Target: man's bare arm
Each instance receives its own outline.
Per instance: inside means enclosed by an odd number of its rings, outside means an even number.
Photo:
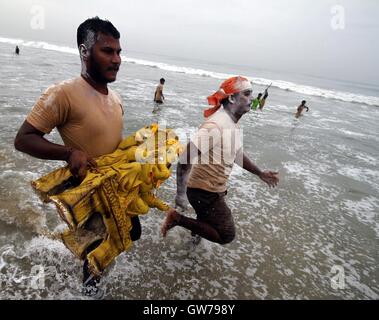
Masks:
[[[67,161],[69,157],[71,152],[71,148],[53,143],[47,140],[43,137],[45,134],[34,127],[25,120],[18,132],[14,141],[14,145],[17,150],[28,154],[34,157],[41,159],[56,160],[60,160]]]
[[[271,187],[275,187],[279,181],[279,180],[278,176],[277,178],[278,172],[270,171],[262,171],[249,159],[245,153],[243,153],[242,162],[238,157],[236,158],[240,160],[235,162],[244,169],[255,175],[259,176],[260,179],[265,182]]]
[[[235,163],[239,166],[253,174],[259,176],[262,172],[248,157],[245,153],[246,152],[239,152],[235,160]]]
[[[62,160],[67,162],[73,175],[77,176],[82,179],[85,177],[87,164],[96,165],[95,161],[88,157],[86,153],[80,150],[53,143],[44,138],[45,134],[34,127],[25,120],[18,132],[14,141],[14,145],[17,150],[28,154],[39,159],[56,160]]]

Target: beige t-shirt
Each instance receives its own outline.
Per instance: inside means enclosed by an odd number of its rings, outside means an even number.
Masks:
[[[47,134],[50,133],[53,128],[57,127],[60,134],[65,145],[87,152],[89,156],[96,157],[113,152],[116,149],[122,138],[123,119],[122,118],[123,112],[121,98],[112,90],[108,88],[108,95],[101,94],[86,82],[81,76],[52,86],[47,89],[36,103],[26,120],[37,129]]]
[[[242,136],[240,127],[233,121],[223,108],[222,108],[205,121],[191,141],[201,151],[201,156],[196,158],[191,171],[187,185],[189,188],[198,188],[213,192],[224,192],[227,188],[226,184],[234,163],[237,157],[242,159],[243,152],[241,140]]]

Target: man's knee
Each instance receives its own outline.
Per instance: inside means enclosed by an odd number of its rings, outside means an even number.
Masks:
[[[223,245],[232,242],[235,238],[235,227],[233,219],[231,213],[230,209],[225,205],[224,213],[225,218],[223,221],[223,223],[218,225],[218,231],[220,238],[220,239],[219,243]]]
[[[235,239],[235,231],[234,229],[224,233],[220,234],[220,241],[218,243],[222,245],[230,243]]]
[[[130,236],[132,241],[136,241],[140,239],[141,235],[142,232],[141,227],[140,221],[138,216],[136,216],[131,218],[132,226],[132,228],[130,232]]]

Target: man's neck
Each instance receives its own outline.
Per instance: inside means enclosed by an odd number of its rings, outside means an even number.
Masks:
[[[81,76],[82,78],[97,91],[101,93],[101,94],[108,95],[108,90],[106,82],[105,84],[96,82],[88,73],[83,73],[82,71]]]
[[[229,116],[232,120],[233,122],[238,123],[239,119],[243,116],[241,115],[239,115],[234,113],[228,108],[224,108],[225,111]]]

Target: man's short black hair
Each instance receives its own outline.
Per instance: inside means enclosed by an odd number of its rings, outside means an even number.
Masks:
[[[78,48],[82,44],[86,42],[90,33],[95,34],[95,40],[97,39],[98,33],[101,33],[112,36],[116,39],[120,39],[120,34],[119,32],[110,21],[100,19],[97,15],[96,17],[90,18],[85,21],[78,27],[77,32],[77,42]]]
[[[160,83],[162,83],[166,81],[164,80],[166,79],[162,78],[160,79]]]
[[[305,104],[306,102],[306,100],[304,100],[303,99],[302,104]]]

